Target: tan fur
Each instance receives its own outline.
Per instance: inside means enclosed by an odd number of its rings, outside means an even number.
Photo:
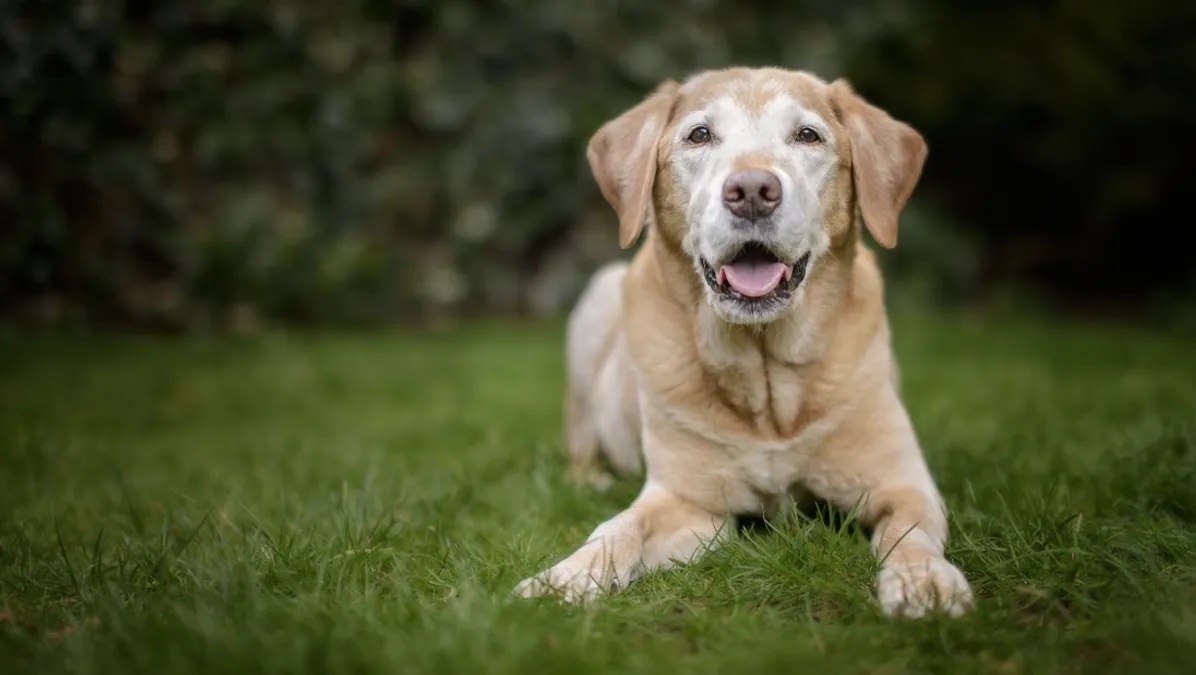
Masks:
[[[858,214],[879,244],[895,244],[897,218],[917,179],[927,152],[917,132],[859,98],[844,81],[828,85],[810,75],[788,71],[734,69],[698,75],[681,86],[668,82],[643,103],[599,129],[589,147],[597,183],[620,216],[622,241],[634,241],[640,223],[655,225],[629,266],[618,264],[601,270],[574,310],[568,340],[567,433],[578,479],[602,483],[601,456],[621,475],[638,472],[640,452],[647,477],[641,494],[625,511],[598,527],[579,551],[518,586],[526,596],[557,592],[574,601],[625,586],[646,570],[686,561],[719,538],[728,515],[772,512],[798,494],[811,493],[847,510],[857,509],[862,524],[873,529],[872,545],[883,564],[877,583],[882,608],[891,615],[918,616],[939,610],[958,616],[973,604],[964,576],[942,556],[948,517],[898,393],[880,273],[873,254],[860,242]],[[705,298],[703,282],[681,243],[688,228],[681,188],[668,166],[677,117],[728,92],[741,92],[746,110],[762,109],[771,97],[784,93],[829,119],[839,144],[838,164],[824,190],[821,226],[831,240],[789,311],[761,326],[721,321]],[[652,194],[651,204],[640,204],[638,194]],[[644,133],[652,133],[651,149],[645,149]],[[768,158],[745,158],[756,165]]]
[[[650,96],[616,120],[612,120],[593,136],[587,148],[587,158],[603,195],[618,213],[620,224],[620,243],[623,248],[629,248],[635,243],[642,229],[652,221],[651,196],[656,160],[656,144],[671,109],[678,83],[670,80],[661,84]]]
[[[916,185],[927,155],[927,147],[920,134],[904,124],[890,118],[888,114],[857,96],[847,82],[838,81],[831,85],[830,95],[832,104],[846,125],[852,137],[853,164],[859,189],[859,203],[866,226],[879,244],[892,249],[897,244],[897,217]]]

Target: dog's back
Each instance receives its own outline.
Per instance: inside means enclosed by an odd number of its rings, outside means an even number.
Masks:
[[[603,466],[603,458],[616,473],[628,474],[640,471],[638,398],[622,331],[622,286],[627,270],[627,262],[616,262],[605,265],[595,272],[570,315],[566,333],[567,371],[565,410],[566,439],[572,458],[572,470],[575,479],[603,487],[610,481]]]

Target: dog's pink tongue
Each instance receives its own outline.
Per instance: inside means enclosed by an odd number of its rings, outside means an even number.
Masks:
[[[743,261],[724,265],[721,270],[727,281],[732,288],[742,295],[755,298],[767,295],[777,288],[785,274],[787,267],[784,263],[778,262],[750,261]]]

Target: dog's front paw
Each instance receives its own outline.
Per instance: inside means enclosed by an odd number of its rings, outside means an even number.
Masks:
[[[581,603],[596,597],[606,589],[594,571],[586,567],[577,566],[565,561],[521,582],[515,587],[514,592],[523,597],[527,598],[556,595],[571,603]]]
[[[973,607],[974,601],[969,584],[960,570],[943,558],[933,557],[916,562],[892,562],[885,565],[880,572],[877,581],[878,598],[885,613],[893,617],[918,618],[931,614],[942,612],[954,617],[961,616]]]

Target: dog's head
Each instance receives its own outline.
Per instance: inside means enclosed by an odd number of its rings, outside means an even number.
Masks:
[[[873,238],[887,249],[896,245],[898,216],[919,178],[928,149],[920,133],[860,98],[844,80],[828,83],[807,73],[777,69],[735,69],[704,72],[684,82],[666,81],[638,105],[602,126],[590,140],[586,155],[603,195],[619,215],[621,246],[633,246],[644,226],[655,227],[669,248],[688,256],[714,310],[725,321],[744,324],[768,323],[782,315],[800,300],[803,282],[823,257],[855,237],[856,206]]]

